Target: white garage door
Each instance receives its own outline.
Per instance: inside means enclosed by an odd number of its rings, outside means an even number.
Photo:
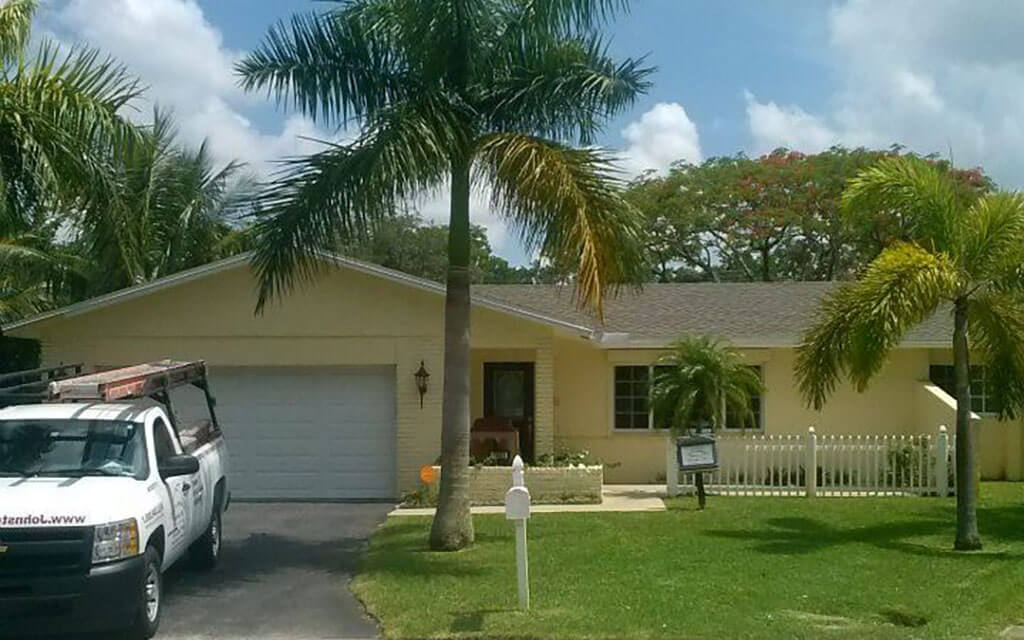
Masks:
[[[227,439],[231,464],[229,482],[235,498],[266,499],[366,499],[395,497],[395,373],[393,367],[361,367],[345,368],[303,367],[269,368],[248,367],[244,368],[211,368],[211,388],[217,400],[217,416]]]

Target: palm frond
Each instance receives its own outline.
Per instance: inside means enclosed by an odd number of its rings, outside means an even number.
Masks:
[[[626,110],[650,87],[649,77],[654,68],[644,66],[644,60],[628,58],[617,63],[608,55],[606,43],[598,37],[559,39],[544,34],[518,38],[497,50],[504,58],[490,61],[500,69],[481,90],[482,111],[495,130],[515,130],[566,139],[574,136],[583,144],[590,144],[605,120]]]
[[[26,286],[22,285],[10,287],[8,283],[0,282],[0,324],[4,324],[34,315],[50,307],[49,291],[45,284],[40,282]]]
[[[413,95],[417,88],[413,79],[405,71],[399,48],[388,36],[390,29],[380,23],[381,13],[373,14],[364,7],[351,6],[344,10],[326,14],[295,14],[288,23],[281,22],[270,29],[261,45],[237,64],[236,70],[246,91],[265,90],[281,104],[286,102],[311,118],[343,123],[352,115],[360,121],[368,114],[384,108],[398,98]]]
[[[742,424],[748,424],[752,416],[750,399],[762,391],[762,382],[756,370],[745,363],[739,353],[724,343],[706,336],[682,338],[671,345],[669,352],[660,358],[651,390],[651,406],[656,418],[665,421],[676,432],[685,431],[697,424],[706,423],[716,428],[724,428],[722,412],[739,418]]]
[[[74,50],[63,54],[55,43],[44,42],[31,65],[22,64],[15,75],[0,85],[0,138],[14,145],[10,150],[17,155],[7,166],[6,180],[19,184],[13,193],[47,194],[71,202],[111,195],[116,189],[112,162],[122,146],[138,137],[138,129],[119,113],[141,93],[140,85],[126,70],[111,59],[101,59],[95,50]]]
[[[8,0],[0,6],[0,67],[16,60],[21,53],[30,36],[31,22],[37,6],[37,0]]]
[[[842,196],[843,214],[853,221],[865,216],[874,216],[881,212],[889,212],[899,217],[916,242],[956,255],[961,243],[959,217],[969,204],[948,171],[922,159],[910,156],[889,156],[882,159],[850,180]]]
[[[507,0],[507,10],[519,15],[522,23],[539,30],[556,30],[562,33],[573,31],[590,30],[614,16],[629,9],[629,0]]]
[[[1020,269],[1020,252],[1024,246],[1024,196],[1018,193],[999,192],[980,197],[967,212],[961,223],[964,227],[963,237],[962,262],[963,268],[977,280],[981,280],[994,271],[1002,275],[1006,272],[1001,267],[1014,260]]]
[[[642,259],[640,219],[636,211],[623,200],[611,157],[597,149],[575,149],[555,142],[516,133],[506,133],[485,137],[477,149],[477,177],[492,185],[492,206],[505,217],[527,246],[552,259],[578,263],[575,282],[575,294],[580,305],[590,307],[602,316],[605,293],[621,285],[639,282]]]
[[[1004,419],[1016,418],[1024,407],[1024,299],[1018,290],[1015,295],[1001,292],[986,292],[971,298],[968,308],[968,330],[972,348],[986,366],[986,390],[990,392]]]
[[[934,313],[942,300],[952,298],[962,286],[960,274],[947,256],[932,254],[915,245],[900,243],[887,249],[869,265],[861,280],[842,287],[824,301],[815,324],[809,329],[797,351],[795,370],[799,387],[806,401],[816,409],[820,409],[843,375],[848,375],[856,388],[862,392],[882,366],[888,352],[901,341],[907,331]]]
[[[316,256],[317,250],[330,250],[339,239],[363,234],[372,223],[399,210],[397,204],[439,184],[448,173],[452,154],[467,144],[468,137],[455,110],[439,98],[428,96],[417,103],[409,103],[378,115],[370,128],[353,143],[333,145],[318,153],[289,162],[277,180],[258,197],[256,207],[260,214],[253,232],[255,250],[252,263],[260,282],[258,312],[271,299],[316,276],[322,266]]]

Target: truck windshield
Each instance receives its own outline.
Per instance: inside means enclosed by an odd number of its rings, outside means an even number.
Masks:
[[[76,477],[85,475],[128,476],[143,480],[148,474],[148,468],[143,425],[129,422],[102,420],[0,420],[0,475]]]

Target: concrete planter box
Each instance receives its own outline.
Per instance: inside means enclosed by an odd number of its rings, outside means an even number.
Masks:
[[[602,503],[603,465],[563,467],[527,467],[525,471],[525,483],[530,492],[532,504],[597,504]],[[505,493],[511,485],[511,467],[475,466],[470,468],[471,487],[470,492],[472,505],[503,505]],[[440,475],[440,467],[434,467],[435,471]],[[436,491],[438,483],[432,485]]]

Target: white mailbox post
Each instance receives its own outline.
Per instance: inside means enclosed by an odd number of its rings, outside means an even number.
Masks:
[[[513,521],[515,527],[516,547],[516,555],[519,608],[524,611],[528,610],[530,605],[528,567],[526,522],[530,515],[530,494],[524,483],[524,463],[518,454],[513,460],[512,471],[512,485],[505,495],[505,509],[506,519]]]

